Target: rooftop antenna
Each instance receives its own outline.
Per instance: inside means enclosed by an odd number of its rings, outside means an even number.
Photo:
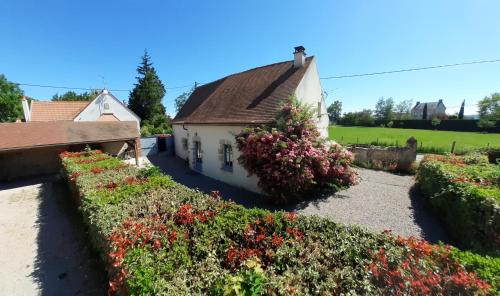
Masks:
[[[107,89],[107,83],[105,77],[101,75],[97,75],[101,78],[103,85],[103,90],[106,89]]]

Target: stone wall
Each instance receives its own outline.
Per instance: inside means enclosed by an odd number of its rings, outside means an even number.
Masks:
[[[367,167],[372,167],[374,164],[386,166],[387,165],[398,166],[393,169],[404,171],[408,171],[416,160],[417,144],[416,139],[412,137],[407,140],[406,147],[382,147],[366,145],[359,145],[348,147],[349,150],[354,153],[355,163]]]

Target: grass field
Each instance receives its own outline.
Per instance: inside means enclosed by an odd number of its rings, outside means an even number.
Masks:
[[[329,137],[334,140],[342,144],[371,144],[385,146],[404,146],[408,138],[412,136],[416,138],[418,142],[418,152],[425,153],[439,153],[450,152],[453,141],[456,141],[455,152],[460,153],[488,146],[500,146],[500,134],[487,134],[472,132],[438,131],[414,129],[382,128],[378,127],[357,127],[329,126]]]

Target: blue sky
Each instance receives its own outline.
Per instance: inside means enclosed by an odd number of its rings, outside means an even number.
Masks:
[[[483,60],[500,59],[500,1],[493,0],[457,1],[263,1],[74,1],[2,0],[0,4],[0,26],[2,30],[0,49],[0,72],[13,82],[80,87],[103,88],[103,76],[109,89],[131,89],[135,81],[135,69],[145,48],[149,51],[161,79],[168,88],[215,80],[223,76],[261,65],[292,59],[293,46],[304,45],[308,54],[316,56],[321,77]],[[500,62],[444,69],[357,78],[322,80],[322,86],[329,93],[327,105],[337,98],[343,102],[344,112],[372,108],[380,96],[419,101],[444,100],[450,111],[457,110],[462,100],[466,99],[466,114],[474,113],[476,101],[493,92],[500,92]],[[27,95],[40,99],[50,99],[54,93],[65,90],[31,87],[22,87]],[[168,89],[164,102],[170,115],[175,113],[173,102],[176,96],[186,89]],[[123,100],[128,98],[128,92],[114,92],[117,97]]]

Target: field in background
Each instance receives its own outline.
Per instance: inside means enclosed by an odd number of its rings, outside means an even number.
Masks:
[[[329,137],[334,140],[342,144],[370,144],[384,146],[404,146],[408,138],[412,136],[416,138],[418,142],[418,152],[425,153],[439,153],[450,152],[453,141],[456,141],[455,152],[460,153],[488,146],[500,146],[500,134],[487,134],[472,132],[438,131],[414,129],[407,129],[372,127],[357,127],[329,126]]]

